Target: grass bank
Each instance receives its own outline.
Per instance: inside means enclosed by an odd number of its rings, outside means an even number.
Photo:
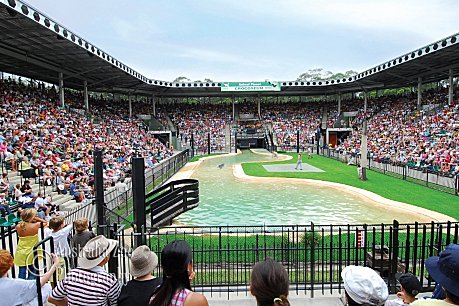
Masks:
[[[356,167],[348,165],[339,161],[316,155],[311,159],[307,159],[307,156],[303,156],[303,162],[326,171],[320,173],[296,171],[292,172],[269,172],[261,165],[266,164],[291,164],[296,162],[296,153],[285,153],[294,157],[294,160],[281,161],[265,163],[260,162],[252,163],[243,163],[242,166],[245,173],[250,176],[267,177],[283,177],[290,178],[311,179],[334,182],[348,185],[370,191],[389,199],[406,203],[431,210],[448,215],[459,220],[459,197],[402,180],[372,171],[367,171],[367,181],[358,180]]]

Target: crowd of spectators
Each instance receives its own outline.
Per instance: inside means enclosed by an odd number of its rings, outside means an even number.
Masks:
[[[200,105],[182,103],[173,105],[173,109],[168,110],[169,115],[174,125],[176,126],[178,135],[182,143],[191,145],[191,136],[193,135],[195,150],[199,153],[206,154],[208,149],[208,134],[210,134],[211,145],[211,151],[224,151],[226,146],[226,141],[225,132],[227,128],[232,122],[232,111],[229,104],[198,104]]]
[[[300,131],[299,136],[300,147],[304,147],[312,143],[313,143],[317,127],[320,127],[321,121],[321,107],[319,103],[305,102],[300,103],[286,103],[263,105],[262,112],[262,118],[264,122],[271,125],[277,139],[278,147],[283,148],[283,147],[290,148],[296,147],[297,143],[297,131]]]
[[[100,99],[90,99],[90,113],[84,112],[82,98],[78,93],[66,92],[66,108],[60,108],[55,88],[46,88],[41,85],[25,84],[15,80],[2,80],[0,84],[0,155],[5,165],[14,171],[20,171],[24,178],[33,178],[37,176],[64,193],[77,190],[90,194],[92,189],[93,173],[93,150],[102,149],[104,153],[104,181],[110,184],[129,174],[131,156],[138,155],[146,157],[146,167],[151,167],[173,155],[173,151],[146,130],[141,120],[129,117],[128,108],[121,102],[108,104]],[[136,103],[137,106],[142,107],[142,103]],[[75,185],[72,191],[71,184]]]
[[[368,125],[368,153],[370,158],[376,161],[387,162],[395,164],[404,164],[453,175],[459,172],[458,162],[459,154],[459,106],[456,101],[450,105],[446,104],[447,99],[444,94],[434,91],[424,93],[426,105],[422,110],[417,110],[417,100],[412,97],[408,98],[394,98],[379,105],[383,105],[376,114],[369,116]],[[362,128],[362,124],[355,124],[352,134],[335,148],[346,154],[356,154],[360,152]]]

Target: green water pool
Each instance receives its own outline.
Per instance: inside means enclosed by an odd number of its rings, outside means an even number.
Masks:
[[[210,225],[214,226],[227,225],[265,225],[282,224],[290,225],[315,223],[316,224],[359,224],[390,223],[395,219],[402,223],[415,221],[416,215],[409,212],[394,212],[391,208],[378,205],[359,196],[328,187],[291,182],[258,182],[246,181],[233,176],[233,165],[246,162],[273,161],[270,156],[255,154],[245,149],[241,155],[224,155],[203,161],[195,171],[191,178],[198,179],[200,183],[200,203],[198,207],[177,217],[176,221],[186,225],[199,226]]]

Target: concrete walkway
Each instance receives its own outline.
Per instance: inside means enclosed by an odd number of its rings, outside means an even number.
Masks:
[[[295,169],[296,165],[296,163],[288,164],[281,164],[267,165],[263,165],[264,168],[269,172],[298,172],[296,171],[305,172],[326,172],[318,168],[303,162],[302,165],[302,170],[298,169],[297,170]]]
[[[340,299],[341,293],[340,295],[336,289],[336,294],[331,294],[327,293],[323,296],[321,291],[316,293],[315,292],[315,297],[311,298],[311,292],[304,293],[304,292],[297,294],[295,290],[289,294],[289,301],[292,306],[302,306],[306,305],[321,306],[334,306],[343,305]],[[223,306],[227,305],[250,306],[255,306],[256,302],[255,298],[248,293],[247,295],[243,292],[239,292],[238,294],[234,293],[230,293],[229,298],[227,293],[214,293],[211,297],[210,293],[204,293],[209,302],[209,306]]]

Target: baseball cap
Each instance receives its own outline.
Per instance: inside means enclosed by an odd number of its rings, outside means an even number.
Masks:
[[[341,274],[346,292],[352,300],[360,304],[375,306],[379,306],[384,304],[388,297],[388,290],[387,285],[381,277],[373,270],[371,268],[351,265],[344,268]]]

